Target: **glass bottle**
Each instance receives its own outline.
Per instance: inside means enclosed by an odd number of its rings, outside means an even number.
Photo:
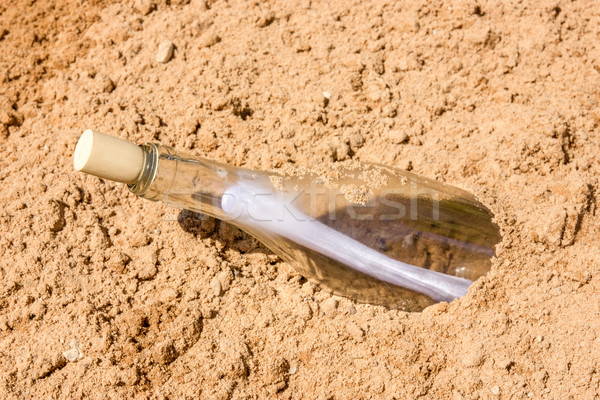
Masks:
[[[364,164],[333,168],[319,172],[296,170],[291,174],[278,171],[256,171],[229,166],[206,159],[182,154],[169,147],[151,143],[129,148],[132,154],[119,150],[119,146],[132,146],[127,142],[89,130],[84,133],[76,151],[75,169],[110,179],[125,182],[133,193],[149,200],[160,201],[170,206],[209,215],[232,224],[252,235],[293,266],[302,275],[330,292],[359,301],[410,311],[418,311],[435,302],[450,301],[465,294],[471,283],[489,270],[495,245],[500,239],[499,229],[493,222],[491,212],[466,191],[404,171],[379,165]],[[95,158],[95,165],[86,167],[83,163]],[[120,165],[133,158],[135,166]],[[128,177],[116,176],[123,173],[128,170]],[[87,134],[87,144],[81,144]]]

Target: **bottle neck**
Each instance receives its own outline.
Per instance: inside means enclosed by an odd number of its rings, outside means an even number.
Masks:
[[[138,179],[135,183],[128,185],[130,191],[139,196],[154,201],[162,200],[163,195],[168,189],[174,180],[177,169],[177,164],[173,149],[153,143],[149,143],[140,146],[144,153],[144,167]]]
[[[198,212],[222,219],[227,216],[222,209],[222,197],[228,188],[242,177],[255,172],[229,166],[203,158],[190,156],[176,151],[172,148],[151,143],[140,146],[144,153],[144,166],[136,182],[128,186],[131,192],[146,199],[154,201],[161,201],[170,206]]]

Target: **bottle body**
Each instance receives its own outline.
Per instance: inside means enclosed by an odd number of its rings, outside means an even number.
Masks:
[[[492,214],[467,192],[404,171],[373,165],[327,171],[321,175],[308,171],[297,171],[291,175],[274,172],[261,172],[227,166],[200,158],[186,156],[166,147],[151,144],[143,147],[146,157],[145,168],[138,181],[129,187],[135,193],[150,200],[159,200],[171,206],[205,214],[229,222],[254,236],[282,258],[291,263],[300,274],[334,293],[360,301],[413,311],[419,310],[437,301],[449,301],[465,293],[471,282],[488,271],[495,244],[500,240],[498,228],[492,221]]]

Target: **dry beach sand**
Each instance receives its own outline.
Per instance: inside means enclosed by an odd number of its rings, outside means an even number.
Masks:
[[[210,1],[144,0],[134,3],[17,0],[0,4],[0,398],[407,399],[595,399],[600,389],[600,217],[597,210],[600,169],[600,5],[598,1],[485,2],[465,1]],[[231,226],[136,198],[123,186],[74,172],[71,156],[80,133],[88,127],[137,142],[157,141],[200,156],[253,169],[314,165],[351,159],[397,166],[472,191],[493,211],[503,234],[491,271],[460,300],[431,306],[421,313],[407,313],[353,302],[320,291],[256,241]]]

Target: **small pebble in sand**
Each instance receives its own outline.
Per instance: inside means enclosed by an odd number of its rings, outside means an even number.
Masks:
[[[298,317],[305,321],[307,321],[311,319],[313,315],[313,313],[311,307],[305,302],[301,302],[297,307],[297,309]]]
[[[223,292],[221,284],[218,278],[216,277],[211,280],[210,285],[215,295],[215,296],[220,297]]]
[[[190,3],[191,7],[197,11],[203,12],[208,10],[209,9],[208,5],[205,0],[192,0]]]
[[[363,329],[355,323],[351,321],[346,324],[346,328],[351,337],[358,342],[363,342],[364,340],[365,333]]]
[[[271,12],[267,12],[257,18],[256,24],[259,28],[263,28],[269,26],[275,19],[275,15]]]
[[[135,4],[134,8],[136,12],[137,12],[145,16],[149,14],[156,9],[156,5],[154,1],[152,0],[138,0]]]
[[[165,40],[159,45],[157,53],[156,60],[161,63],[166,63],[172,58],[174,50],[174,44],[169,40]]]
[[[198,44],[200,48],[209,47],[210,47],[221,41],[221,37],[214,33],[207,33],[200,38]]]
[[[362,147],[365,141],[364,137],[359,133],[355,132],[349,135],[349,143],[352,148],[355,149]]]
[[[152,360],[159,364],[164,365],[168,364],[174,361],[177,357],[177,352],[173,344],[169,339],[160,343],[156,344],[153,349]]]
[[[324,91],[323,93],[322,91],[323,99],[323,107],[327,107],[331,98],[331,93],[326,91]]]
[[[335,316],[338,307],[339,301],[333,298],[329,298],[325,300],[320,304],[321,309],[325,315],[331,317]]]
[[[492,394],[497,396],[498,395],[500,394],[500,390],[499,386],[495,386],[491,388],[491,390]]]
[[[348,159],[350,156],[350,150],[351,150],[347,143],[340,141],[337,142],[332,145],[333,149],[333,156],[335,161],[342,161]]]
[[[102,90],[105,93],[110,93],[114,90],[116,86],[114,82],[108,77],[103,77],[101,82]]]
[[[158,298],[161,302],[166,303],[170,302],[176,299],[179,295],[179,291],[173,288],[166,288],[161,291],[159,296]]]
[[[72,347],[68,350],[62,353],[65,359],[70,362],[74,362],[79,360],[84,357],[83,356],[79,346],[79,342],[74,339],[70,341],[70,345]]]
[[[409,137],[404,131],[400,130],[391,130],[385,133],[387,134],[385,135],[390,142],[396,144],[403,144],[408,143],[410,138]]]
[[[158,274],[158,269],[156,265],[157,264],[148,263],[146,263],[142,265],[138,271],[137,276],[138,279],[144,281],[150,280],[154,279],[157,274]]]

